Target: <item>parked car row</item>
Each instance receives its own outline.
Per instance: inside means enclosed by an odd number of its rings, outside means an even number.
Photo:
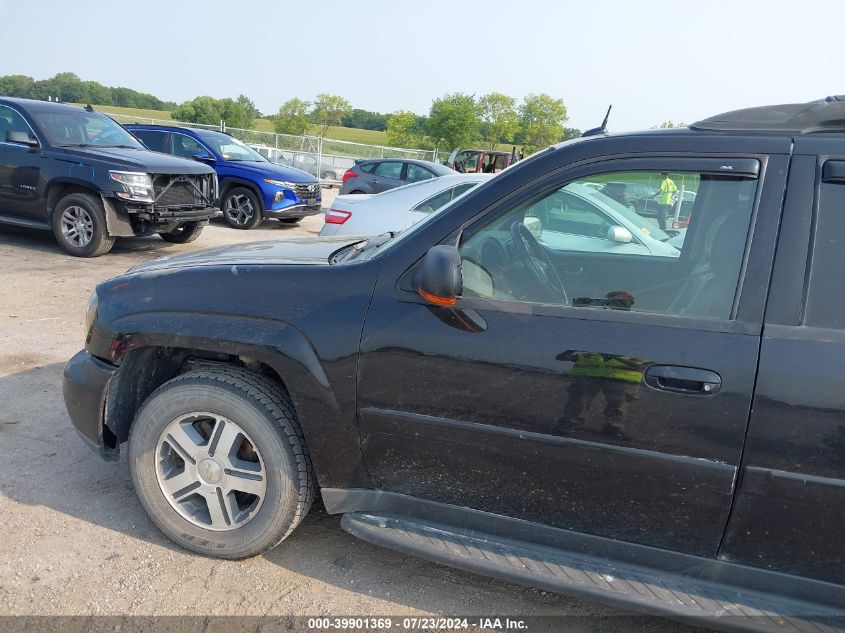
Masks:
[[[145,263],[98,286],[89,303],[85,347],[64,368],[64,396],[70,416],[85,442],[105,459],[115,461],[125,447],[134,488],[151,519],[177,544],[204,555],[241,559],[277,546],[302,522],[318,491],[328,512],[344,515],[340,526],[363,540],[466,570],[735,631],[845,631],[845,399],[842,395],[845,326],[842,278],[845,189],[845,97],[812,102],[751,109],[711,117],[682,130],[591,136],[556,145],[487,180],[449,174],[336,206],[352,222],[378,219],[367,232],[394,227],[370,239],[343,235],[232,246]],[[668,172],[698,183],[688,228],[672,237],[594,184],[613,182],[632,188]],[[380,175],[378,160],[355,172],[354,181]],[[413,164],[394,162],[395,181]]]
[[[167,242],[184,243],[198,239],[206,222],[220,214],[229,227],[250,230],[269,218],[291,224],[321,211],[322,194],[319,179],[312,172],[321,172],[322,177],[335,179],[338,175],[305,154],[293,154],[288,160],[274,154],[275,161],[230,135],[216,131],[174,126],[132,124],[124,127],[90,108],[24,99],[2,98],[0,102],[0,222],[52,230],[61,246],[72,255],[89,257],[109,252],[116,237],[160,234]],[[457,172],[427,161],[387,159],[360,162],[344,174],[342,193],[372,193]]]

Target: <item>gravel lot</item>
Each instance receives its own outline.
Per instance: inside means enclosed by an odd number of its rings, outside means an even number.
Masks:
[[[315,234],[323,223],[320,215],[292,227],[271,222],[247,233],[212,224],[194,245],[170,246],[157,237],[120,240],[111,254],[90,261],[64,256],[50,235],[0,226],[0,499],[0,521],[3,543],[0,547],[0,615],[146,616],[137,621],[159,630],[161,622],[148,616],[177,615],[210,616],[273,616],[273,620],[251,620],[250,628],[267,630],[268,623],[284,622],[283,630],[307,630],[306,621],[291,616],[338,615],[401,615],[421,614],[464,615],[557,616],[539,621],[531,630],[636,631],[662,633],[700,630],[657,618],[629,617],[611,608],[456,571],[361,542],[340,529],[338,517],[326,515],[319,502],[289,540],[266,555],[239,562],[218,561],[182,551],[163,537],[143,512],[133,492],[126,463],[105,464],[84,446],[71,426],[62,401],[60,380],[63,363],[82,346],[84,309],[90,293],[99,281],[120,273],[136,263],[170,254],[221,244]],[[21,620],[0,618],[0,629],[21,628]],[[90,630],[99,619],[87,617],[80,630]],[[215,622],[200,619],[203,631]],[[71,630],[66,621],[57,629]]]

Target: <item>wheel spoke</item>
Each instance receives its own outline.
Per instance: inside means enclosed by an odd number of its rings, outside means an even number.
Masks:
[[[182,423],[170,425],[165,438],[167,442],[180,456],[184,460],[194,465],[200,452],[202,442],[202,438],[188,424]]]
[[[266,487],[266,483],[262,475],[255,473],[230,469],[226,469],[225,472],[228,476],[228,491],[237,491],[262,497],[265,493]]]
[[[208,454],[216,457],[229,468],[236,466],[231,462],[240,445],[243,440],[243,436],[237,425],[220,420],[218,426],[222,425],[222,430],[216,427],[212,435],[213,440],[216,440]]]
[[[231,521],[225,497],[219,487],[212,491],[200,493],[205,500],[207,505],[212,527],[219,529],[224,529],[230,525]]]
[[[165,491],[174,501],[178,501],[190,494],[201,485],[195,475],[186,467],[181,473],[161,480],[161,486]]]

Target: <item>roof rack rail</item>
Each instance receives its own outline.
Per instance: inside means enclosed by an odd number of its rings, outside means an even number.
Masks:
[[[773,105],[742,109],[724,113],[707,118],[690,125],[691,129],[705,131],[734,131],[790,133],[801,134],[817,132],[845,132],[845,95],[837,95],[806,103]]]

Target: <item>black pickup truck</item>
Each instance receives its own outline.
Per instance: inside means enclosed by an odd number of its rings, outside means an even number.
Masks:
[[[102,255],[111,249],[116,237],[159,234],[168,242],[187,243],[196,239],[209,219],[220,213],[215,205],[218,196],[216,175],[210,166],[149,151],[128,132],[109,117],[90,108],[34,100],[0,97],[0,223],[52,230],[60,246],[72,255],[86,257]]]
[[[756,108],[715,116],[686,128],[581,138],[538,152],[403,232],[354,242],[334,238],[231,246],[145,263],[98,287],[89,304],[86,346],[65,368],[64,393],[71,419],[85,441],[106,459],[115,459],[126,441],[133,484],[147,512],[167,536],[192,551],[227,558],[251,557],[283,541],[306,514],[318,490],[329,513],[343,513],[342,527],[365,540],[468,570],[733,631],[845,631],[845,97],[809,103]],[[696,193],[688,230],[671,237],[600,191],[602,182],[623,182],[635,187],[664,173]]]

